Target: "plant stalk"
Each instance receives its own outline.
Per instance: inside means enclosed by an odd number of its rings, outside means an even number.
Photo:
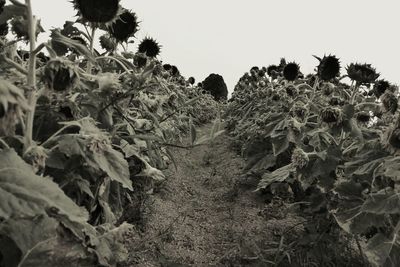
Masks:
[[[90,48],[90,52],[93,56],[94,46],[94,42],[96,30],[96,27],[93,26],[91,27],[92,29],[90,37],[90,45],[89,50]],[[88,59],[87,69],[87,73],[91,74],[92,68],[92,64]]]
[[[33,123],[34,119],[35,109],[37,100],[36,91],[36,29],[36,23],[37,21],[35,16],[33,16],[32,9],[31,0],[25,0],[25,4],[27,9],[28,19],[28,29],[30,48],[30,52],[28,72],[27,78],[28,82],[28,104],[30,108],[26,115],[26,129],[24,139],[24,150],[26,151],[32,144]]]

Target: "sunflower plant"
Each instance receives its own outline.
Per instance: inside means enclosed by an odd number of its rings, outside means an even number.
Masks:
[[[248,164],[245,169],[248,175],[258,177],[259,181],[256,191],[271,194],[273,187],[279,184],[288,184],[292,201],[301,203],[301,214],[310,218],[306,226],[306,234],[298,244],[307,244],[309,251],[315,251],[314,257],[318,258],[322,247],[332,251],[329,244],[338,243],[344,234],[351,237],[357,245],[352,249],[361,251],[361,262],[375,266],[399,266],[399,233],[400,217],[398,196],[399,192],[397,169],[398,169],[400,139],[398,101],[399,92],[397,87],[384,80],[377,80],[379,75],[370,64],[350,64],[347,68],[348,77],[353,81],[351,85],[340,82],[340,60],[332,55],[322,57],[316,57],[319,61],[316,72],[303,78],[298,75],[299,69],[297,63],[289,63],[280,68],[275,64],[267,68],[268,79],[262,76],[245,74],[239,81],[228,105],[226,114],[228,129],[242,155],[247,158]],[[320,265],[328,264],[320,257]]]
[[[132,207],[140,210],[140,204],[152,190],[166,179],[163,171],[174,162],[169,147],[191,147],[183,143],[183,136],[195,130],[195,126],[212,121],[217,115],[219,104],[190,83],[176,71],[172,73],[164,70],[157,57],[160,51],[160,45],[150,37],[143,40],[135,52],[129,51],[127,45],[138,29],[136,13],[122,8],[118,0],[104,0],[100,1],[82,0],[72,1],[72,7],[77,10],[78,18],[76,22],[67,21],[62,28],[53,29],[47,42],[38,44],[35,39],[41,31],[38,20],[32,13],[31,0],[26,0],[24,4],[13,0],[11,5],[4,5],[4,1],[0,1],[0,24],[14,27],[14,36],[0,36],[0,170],[0,266],[31,266],[57,266],[67,261],[72,265],[115,266],[127,259],[128,253],[122,242],[122,236],[132,228],[137,219],[127,215]],[[99,41],[106,52],[100,53],[94,47],[96,31],[105,31]],[[146,62],[139,66],[134,59],[139,54],[144,54]],[[28,43],[29,51],[24,52],[17,46]],[[49,264],[48,251],[54,252],[54,257]],[[146,182],[152,186],[144,190],[140,185]],[[58,253],[67,249],[70,253]]]

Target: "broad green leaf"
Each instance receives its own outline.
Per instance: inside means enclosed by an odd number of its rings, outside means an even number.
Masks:
[[[7,219],[17,216],[34,216],[42,214],[46,214],[47,210],[55,208],[58,213],[66,215],[70,220],[78,222],[83,222],[87,221],[88,217],[87,211],[83,208],[77,206],[71,199],[66,196],[59,186],[48,178],[44,178],[36,175],[31,166],[27,164],[18,156],[14,150],[9,149],[1,151],[0,156],[0,218]]]
[[[400,247],[399,245],[400,241],[397,234],[390,239],[383,235],[379,233],[374,236],[368,243],[364,251],[365,254],[369,262],[375,267],[391,267],[400,266]]]
[[[79,135],[62,135],[59,140],[58,150],[62,152],[69,157],[78,155],[82,157],[86,162],[90,166],[96,170],[100,170],[104,172],[114,181],[116,181],[122,184],[122,186],[130,190],[133,190],[130,178],[128,162],[124,158],[123,154],[115,150],[109,145],[104,144],[100,149],[93,151],[90,147],[92,139],[83,137]]]
[[[256,190],[257,191],[261,189],[265,189],[266,188],[273,183],[278,182],[282,182],[288,179],[292,174],[295,170],[295,166],[294,168],[291,163],[270,173],[265,173],[262,177],[261,181],[259,182],[258,187]]]
[[[362,207],[361,211],[370,213],[383,215],[386,214],[400,214],[400,193],[393,190],[382,190],[382,191],[374,194],[370,194],[364,203]]]
[[[4,222],[0,226],[0,236],[6,236],[12,240],[21,252],[21,256],[18,261],[31,255],[35,254],[36,258],[40,253],[42,256],[42,261],[50,256],[50,247],[45,245],[57,237],[56,229],[58,225],[57,221],[44,215],[40,215],[35,217],[22,219],[10,219]],[[16,266],[12,263],[16,259],[6,259],[6,262],[2,262],[7,266]],[[2,251],[5,246],[0,246],[0,251]],[[28,264],[24,264],[21,266],[29,266]],[[25,259],[23,263],[28,263]]]
[[[86,46],[79,42],[62,35],[59,29],[54,29],[51,34],[52,42],[56,43],[60,43],[65,46],[71,48],[72,48],[76,51],[77,51],[82,55],[86,56],[87,59],[94,63],[95,62],[95,58]]]
[[[285,132],[278,136],[271,138],[273,150],[274,155],[277,156],[287,150],[289,146],[289,141],[287,137],[287,131],[285,131]]]

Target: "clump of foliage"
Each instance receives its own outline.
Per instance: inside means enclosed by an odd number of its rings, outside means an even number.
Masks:
[[[31,1],[27,0],[24,4],[13,1],[11,5],[4,6],[4,1],[0,2],[1,11],[0,25],[7,25],[12,18],[21,17],[24,23],[13,23],[16,36],[0,37],[0,239],[0,266],[59,266],[66,263],[70,266],[116,266],[127,259],[128,253],[123,244],[123,235],[132,229],[135,219],[128,215],[136,205],[140,195],[150,194],[154,186],[166,179],[163,170],[173,163],[173,158],[169,150],[170,146],[182,146],[182,136],[195,131],[194,125],[210,122],[217,116],[219,104],[196,87],[192,86],[179,73],[166,71],[155,57],[160,51],[153,44],[141,45],[137,54],[126,50],[127,44],[137,31],[138,27],[136,14],[121,8],[118,0],[90,1],[86,0],[72,1],[79,14],[79,22],[66,22],[61,29],[54,29],[48,42],[36,45],[39,26],[32,14]],[[93,46],[96,31],[105,31],[100,40],[104,51],[101,55]],[[16,50],[22,33],[31,50],[25,52]],[[138,64],[133,63],[140,54],[145,60]],[[145,180],[151,185],[145,189],[139,186]],[[119,47],[123,47],[125,52],[120,52]]]
[[[210,92],[210,93],[217,101],[226,100],[228,95],[228,90],[226,85],[222,76],[217,74],[211,73],[202,83],[202,88],[206,91]]]
[[[297,242],[298,246],[306,246],[309,255],[318,260],[318,265],[322,266],[329,265],[342,266],[341,257],[330,253],[336,251],[343,251],[344,247],[341,242],[344,236],[354,238],[346,243],[354,251],[360,251],[362,266],[396,266],[400,264],[400,241],[399,237],[400,223],[399,181],[400,115],[398,108],[399,88],[382,80],[375,81],[379,75],[370,64],[350,64],[347,69],[348,75],[353,82],[351,86],[340,82],[339,77],[340,66],[339,59],[334,56],[324,56],[317,67],[317,73],[309,75],[305,78],[294,79],[296,67],[290,63],[281,68],[272,64],[267,70],[268,78],[255,75],[256,71],[252,70],[240,79],[230,100],[227,109],[227,126],[240,151],[248,160],[247,173],[260,178],[257,191],[274,194],[273,187],[284,184],[289,185],[288,193],[294,201],[301,203],[300,208],[301,213],[309,218],[303,238]]]

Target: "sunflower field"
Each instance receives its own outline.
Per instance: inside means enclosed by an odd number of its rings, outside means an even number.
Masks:
[[[365,266],[400,266],[399,234],[400,226],[399,178],[400,120],[398,108],[398,87],[385,80],[379,79],[379,75],[371,65],[355,63],[346,67],[346,75],[340,76],[341,65],[338,58],[332,55],[317,57],[319,63],[315,73],[304,76],[296,62],[287,63],[283,58],[279,64],[261,68],[254,67],[240,79],[227,107],[227,126],[238,150],[247,158],[246,175],[258,178],[257,191],[268,194],[285,196],[299,205],[300,213],[309,215],[303,242],[321,247],[325,246],[330,253],[341,239],[341,234],[349,236],[362,255]],[[344,77],[351,79],[351,85],[341,82]]]
[[[178,165],[170,148],[190,149],[207,143],[226,130],[235,148],[246,161],[242,177],[251,177],[258,182],[254,194],[281,198],[305,218],[303,235],[294,243],[323,262],[334,262],[334,266],[343,266],[340,260],[322,259],[326,257],[340,258],[345,247],[357,252],[362,266],[400,266],[400,114],[398,106],[399,87],[383,79],[372,65],[365,63],[352,63],[344,68],[335,55],[314,56],[317,61],[315,73],[304,75],[296,62],[287,62],[283,57],[279,64],[266,67],[253,67],[239,79],[231,98],[226,103],[227,89],[221,75],[212,74],[202,83],[195,85],[194,77],[184,78],[176,66],[163,63],[159,58],[162,48],[155,38],[147,37],[139,41],[135,52],[128,49],[140,27],[138,14],[121,6],[119,0],[71,0],[71,8],[76,9],[78,18],[50,31],[48,42],[37,43],[37,36],[44,31],[38,18],[33,14],[31,0],[0,0],[0,266],[124,266],[130,253],[124,243],[127,233],[140,224],[144,202],[166,179],[165,171]],[[214,122],[211,133],[199,137],[197,128]],[[287,252],[285,264],[273,266],[294,266]]]
[[[77,10],[79,18],[76,22],[66,21],[62,28],[52,29],[48,42],[37,44],[36,37],[43,30],[38,19],[32,13],[31,1],[10,1],[9,6],[2,0],[0,4],[0,213],[0,266],[115,266],[126,259],[127,252],[122,243],[124,234],[130,230],[132,218],[128,213],[140,204],[141,183],[151,184],[146,190],[152,190],[152,185],[164,182],[165,176],[162,171],[175,162],[168,148],[181,145],[182,136],[195,132],[195,126],[213,121],[217,116],[220,104],[207,94],[181,76],[177,67],[165,64],[156,59],[162,48],[153,38],[146,38],[140,42],[137,53],[126,50],[126,45],[139,29],[138,19],[135,13],[120,6],[118,1],[72,1],[71,7]],[[99,53],[94,45],[96,41],[100,42],[103,52]],[[28,51],[20,50],[20,45],[27,45]],[[95,34],[102,32],[98,40]]]

